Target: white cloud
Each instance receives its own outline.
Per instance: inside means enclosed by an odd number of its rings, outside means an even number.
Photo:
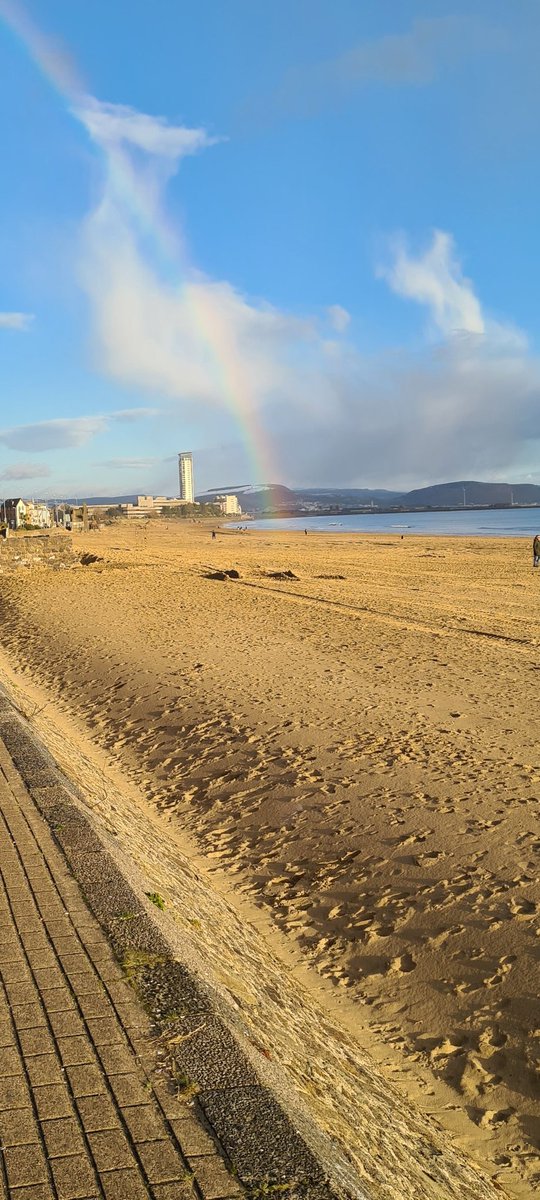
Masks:
[[[458,337],[415,353],[396,349],[388,356],[365,359],[358,355],[337,361],[333,378],[333,402],[314,419],[300,423],[296,412],[283,413],[279,434],[284,480],[306,483],[321,482],[413,487],[421,480],[428,482],[467,477],[481,478],[494,472],[502,476],[534,456],[535,440],[540,434],[540,363],[517,351]]]
[[[205,130],[183,130],[142,114],[109,113],[109,106],[100,106],[100,121],[88,121],[87,112],[81,116],[104,156],[103,196],[84,227],[81,279],[91,302],[98,358],[103,368],[116,379],[184,401],[185,405],[233,406],[248,419],[265,400],[282,389],[288,375],[288,356],[296,357],[301,344],[308,348],[315,335],[316,322],[290,316],[265,303],[252,304],[228,282],[211,280],[185,264],[177,239],[171,236],[161,209],[164,183],[185,153],[212,143]],[[169,278],[165,281],[155,268],[150,248],[154,240],[159,258],[165,249],[170,258]],[[150,150],[142,162],[138,152],[143,146]]]
[[[0,471],[0,480],[4,481],[17,480],[23,480],[48,477],[52,474],[50,468],[44,464],[40,465],[31,463],[17,463]]]
[[[381,358],[362,355],[345,335],[350,315],[338,303],[327,308],[325,323],[293,315],[241,294],[230,281],[209,279],[187,264],[178,238],[170,236],[162,208],[166,183],[189,144],[177,131],[169,142],[161,121],[140,124],[131,111],[127,117],[100,112],[106,125],[92,123],[92,135],[104,156],[103,192],[82,233],[81,279],[90,302],[97,361],[105,372],[123,384],[166,398],[164,420],[175,422],[175,411],[200,430],[200,441],[232,445],[240,425],[243,437],[275,448],[273,479],[291,483],[367,483],[412,485],[429,471],[436,480],[498,470],[520,461],[537,431],[540,366],[528,353],[523,335],[486,317],[471,282],[464,276],[450,234],[438,231],[425,251],[415,256],[403,241],[394,244],[392,260],[381,273],[396,293],[425,307],[440,340],[415,356],[399,348]],[[233,456],[236,471],[248,477],[254,473],[248,455],[240,449]],[[198,130],[197,146],[205,145],[205,133]],[[328,338],[328,325],[341,337]],[[166,278],[160,268],[167,254]]]
[[[118,421],[123,422],[141,419],[153,414],[154,410],[142,408],[86,417],[60,418],[0,430],[0,443],[10,448],[39,452],[55,449],[78,447],[88,442],[95,436],[106,431],[111,422]]]
[[[141,113],[129,106],[102,102],[91,96],[85,96],[77,105],[75,112],[95,142],[111,149],[125,144],[164,159],[171,159],[176,166],[179,159],[212,144],[216,139],[211,138],[203,129],[193,129],[178,125],[171,125],[163,118]]]
[[[337,333],[343,333],[349,326],[351,318],[349,312],[343,307],[339,305],[332,305],[327,308],[327,313],[330,325]]]
[[[33,314],[29,314],[20,312],[0,312],[0,328],[9,329],[19,331],[27,331],[30,327],[34,319]]]
[[[84,278],[92,304],[100,359],[107,371],[118,380],[197,405],[201,403],[211,407],[238,406],[238,411],[254,410],[287,382],[287,355],[297,353],[300,344],[309,347],[314,327],[269,307],[254,307],[228,283],[192,277],[179,289],[161,281],[139,255],[132,241],[112,224],[97,220],[89,232]]]
[[[379,275],[386,279],[393,291],[403,297],[411,299],[428,307],[436,327],[444,336],[460,332],[480,334],[485,333],[485,323],[480,304],[474,292],[471,282],[462,275],[461,266],[455,254],[452,238],[446,233],[435,229],[430,245],[424,253],[415,257],[410,254],[404,241],[395,241],[394,246],[394,259],[390,267],[379,267]]]

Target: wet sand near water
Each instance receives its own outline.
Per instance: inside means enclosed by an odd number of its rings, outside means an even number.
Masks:
[[[240,894],[264,908],[313,970],[335,986],[336,1001],[355,1007],[377,1046],[388,1048],[388,1071],[400,1059],[400,1086],[427,1101],[437,1120],[462,1140],[464,1123],[505,1194],[524,1197],[540,1192],[540,1131],[538,966],[540,921],[537,712],[540,572],[533,576],[529,542],[380,536],[222,531],[213,541],[207,528],[153,523],[144,528],[124,525],[75,538],[76,546],[101,556],[94,565],[56,573],[36,570],[0,578],[3,651],[76,714],[112,761],[135,781],[154,810],[196,838],[208,865],[226,874]],[[237,569],[239,580],[205,579],[207,569]],[[290,570],[297,578],[269,578]]]

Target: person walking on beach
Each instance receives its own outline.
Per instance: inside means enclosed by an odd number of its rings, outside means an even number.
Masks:
[[[533,568],[540,566],[540,534],[536,534],[533,541]]]

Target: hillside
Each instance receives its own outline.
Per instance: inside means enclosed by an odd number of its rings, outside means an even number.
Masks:
[[[397,491],[382,489],[356,488],[335,488],[311,488],[299,489],[294,493],[303,500],[311,503],[315,502],[324,505],[368,505],[373,502],[391,506],[401,494]]]
[[[440,484],[413,490],[398,497],[391,502],[405,507],[461,507],[470,505],[519,504],[540,504],[540,486],[528,484],[489,483],[466,480]]]
[[[211,490],[196,497],[198,501],[211,503],[216,494],[228,493],[236,496],[243,511],[251,513],[274,512],[308,512],[313,509],[330,508],[352,508],[373,505],[389,506],[395,503],[399,496],[398,492],[381,489],[351,488],[325,488],[291,489],[283,485],[267,485],[256,488],[244,485]]]
[[[256,513],[282,511],[293,511],[302,507],[298,493],[282,485],[263,485],[258,488],[246,485],[216,488],[197,495],[196,500],[202,503],[212,503],[216,495],[223,494],[235,495],[243,511],[251,513]]]

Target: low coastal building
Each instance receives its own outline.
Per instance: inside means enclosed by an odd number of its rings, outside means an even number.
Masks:
[[[111,505],[110,501],[100,504],[90,504],[88,511],[97,516],[107,510],[113,510],[120,515],[133,519],[149,517],[159,515],[169,509],[177,509],[191,502],[173,497],[145,495],[137,495],[135,503],[127,502]]]
[[[236,495],[232,494],[225,494],[221,495],[216,495],[211,502],[219,506],[223,515],[229,515],[238,516],[242,514],[242,510],[240,506]]]
[[[158,515],[167,510],[180,507],[191,502],[178,498],[170,498],[163,496],[137,496],[136,504],[128,504],[121,507],[125,511],[125,515],[133,518]]]

